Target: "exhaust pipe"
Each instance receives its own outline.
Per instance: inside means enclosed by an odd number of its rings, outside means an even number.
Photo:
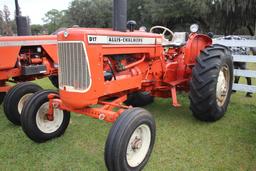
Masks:
[[[17,35],[20,36],[26,36],[31,35],[31,31],[29,22],[29,18],[24,16],[21,16],[21,13],[20,8],[18,2],[18,0],[15,0],[16,16],[15,16],[17,28]]]
[[[15,0],[15,6],[16,12],[16,16],[20,16],[21,15],[20,10],[19,3],[18,5],[18,0]]]
[[[113,14],[112,18],[114,19],[112,19],[113,25],[113,30],[117,31],[126,32],[127,28],[126,26],[127,24],[127,0],[113,0]]]

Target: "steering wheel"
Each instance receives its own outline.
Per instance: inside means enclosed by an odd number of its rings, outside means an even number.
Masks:
[[[172,38],[174,37],[174,33],[169,29],[165,27],[161,26],[155,26],[151,28],[150,31],[152,33],[158,33],[154,31],[156,30],[160,30],[159,29],[164,31],[160,33],[165,39],[170,40],[166,38],[166,33],[171,33],[169,34],[173,37]]]

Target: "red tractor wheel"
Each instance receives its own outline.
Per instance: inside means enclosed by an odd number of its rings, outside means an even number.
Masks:
[[[114,124],[111,129],[108,136],[105,147],[105,162],[107,167],[109,171],[133,171],[142,170],[148,161],[154,145],[155,139],[155,132],[156,130],[155,126],[155,122],[153,118],[149,112],[141,108],[133,108],[125,111],[121,115]]]
[[[212,122],[217,120],[223,117],[227,109],[230,99],[232,90],[233,76],[233,63],[231,53],[226,46],[218,45],[213,45],[203,50],[197,59],[197,62],[194,68],[193,67],[192,79],[190,83],[190,92],[189,96],[190,100],[190,108],[194,116],[198,119],[204,121]]]
[[[38,92],[34,94],[26,104],[23,109],[21,115],[21,122],[22,128],[23,130],[30,139],[36,142],[41,143],[54,138],[59,137],[64,134],[69,124],[70,118],[70,112],[58,109],[57,107],[53,112],[54,118],[52,121],[48,120],[47,115],[49,107],[49,102],[48,95],[53,93],[57,94],[56,91],[47,90],[43,90]]]

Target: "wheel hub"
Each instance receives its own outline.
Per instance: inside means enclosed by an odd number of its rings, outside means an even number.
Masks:
[[[134,141],[133,140],[131,147],[132,145],[132,148],[134,151],[139,150],[142,146],[142,140],[137,138],[137,136]]]
[[[145,124],[144,124],[135,129],[135,130],[131,136],[127,147],[126,156],[127,162],[130,167],[136,167],[142,163],[148,152],[150,146],[151,138],[151,132],[149,126]]]
[[[39,109],[36,116],[36,122],[37,126],[42,132],[47,133],[52,133],[59,129],[62,123],[64,118],[64,114],[62,110],[54,108],[53,112],[54,118],[53,116],[53,120],[49,120],[48,118],[49,102],[47,102],[43,104]]]
[[[217,82],[216,93],[217,100],[217,104],[221,107],[223,106],[226,100],[228,94],[229,88],[229,83],[230,79],[228,67],[227,66],[223,66],[220,71],[219,74]]]
[[[33,94],[34,93],[30,93],[25,95],[20,99],[20,101],[18,103],[18,111],[20,115],[22,111],[22,110],[24,106],[24,105],[27,101]]]

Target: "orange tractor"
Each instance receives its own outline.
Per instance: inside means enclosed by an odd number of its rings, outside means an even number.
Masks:
[[[34,93],[42,89],[41,87],[33,83],[25,81],[30,81],[41,78],[48,77],[57,88],[58,84],[58,76],[57,78],[58,70],[57,45],[57,39],[56,35],[54,36],[30,36],[8,37],[0,37],[0,104],[5,97],[4,104],[4,111],[8,119],[14,124],[19,125],[20,123],[20,114],[23,106],[27,99]],[[18,83],[17,85],[13,86],[7,83]]]
[[[192,25],[190,35],[180,32],[174,33],[167,28],[160,26],[153,27],[149,33],[142,29],[136,31],[134,21],[128,22],[128,29],[126,29],[126,0],[114,0],[114,10],[113,29],[83,28],[70,28],[58,34],[59,80],[59,92],[47,90],[40,91],[34,94],[25,105],[21,114],[21,123],[23,130],[30,139],[40,143],[61,136],[69,125],[70,117],[70,112],[80,113],[98,119],[113,123],[105,145],[105,162],[109,171],[141,170],[146,164],[154,146],[156,130],[155,122],[151,114],[144,109],[139,107],[147,104],[153,101],[153,97],[172,98],[172,103],[175,107],[180,106],[177,99],[176,91],[189,91],[190,107],[194,116],[199,120],[212,122],[222,118],[227,109],[231,94],[233,71],[232,57],[229,50],[225,47],[220,45],[212,45],[212,40],[206,35],[196,33],[198,29],[197,25]]]
[[[18,36],[14,37],[0,37],[0,105],[4,99],[4,111],[6,116],[8,120],[17,125],[20,125],[20,114],[26,100],[34,93],[42,89],[41,87],[35,84],[25,81],[29,81],[45,77],[49,77],[54,86],[58,87],[58,76],[57,78],[58,70],[57,45],[57,35],[45,36],[30,36],[30,30],[28,17],[21,16],[18,0],[15,0],[16,12],[16,18],[17,32]],[[19,83],[13,87],[10,83]]]

